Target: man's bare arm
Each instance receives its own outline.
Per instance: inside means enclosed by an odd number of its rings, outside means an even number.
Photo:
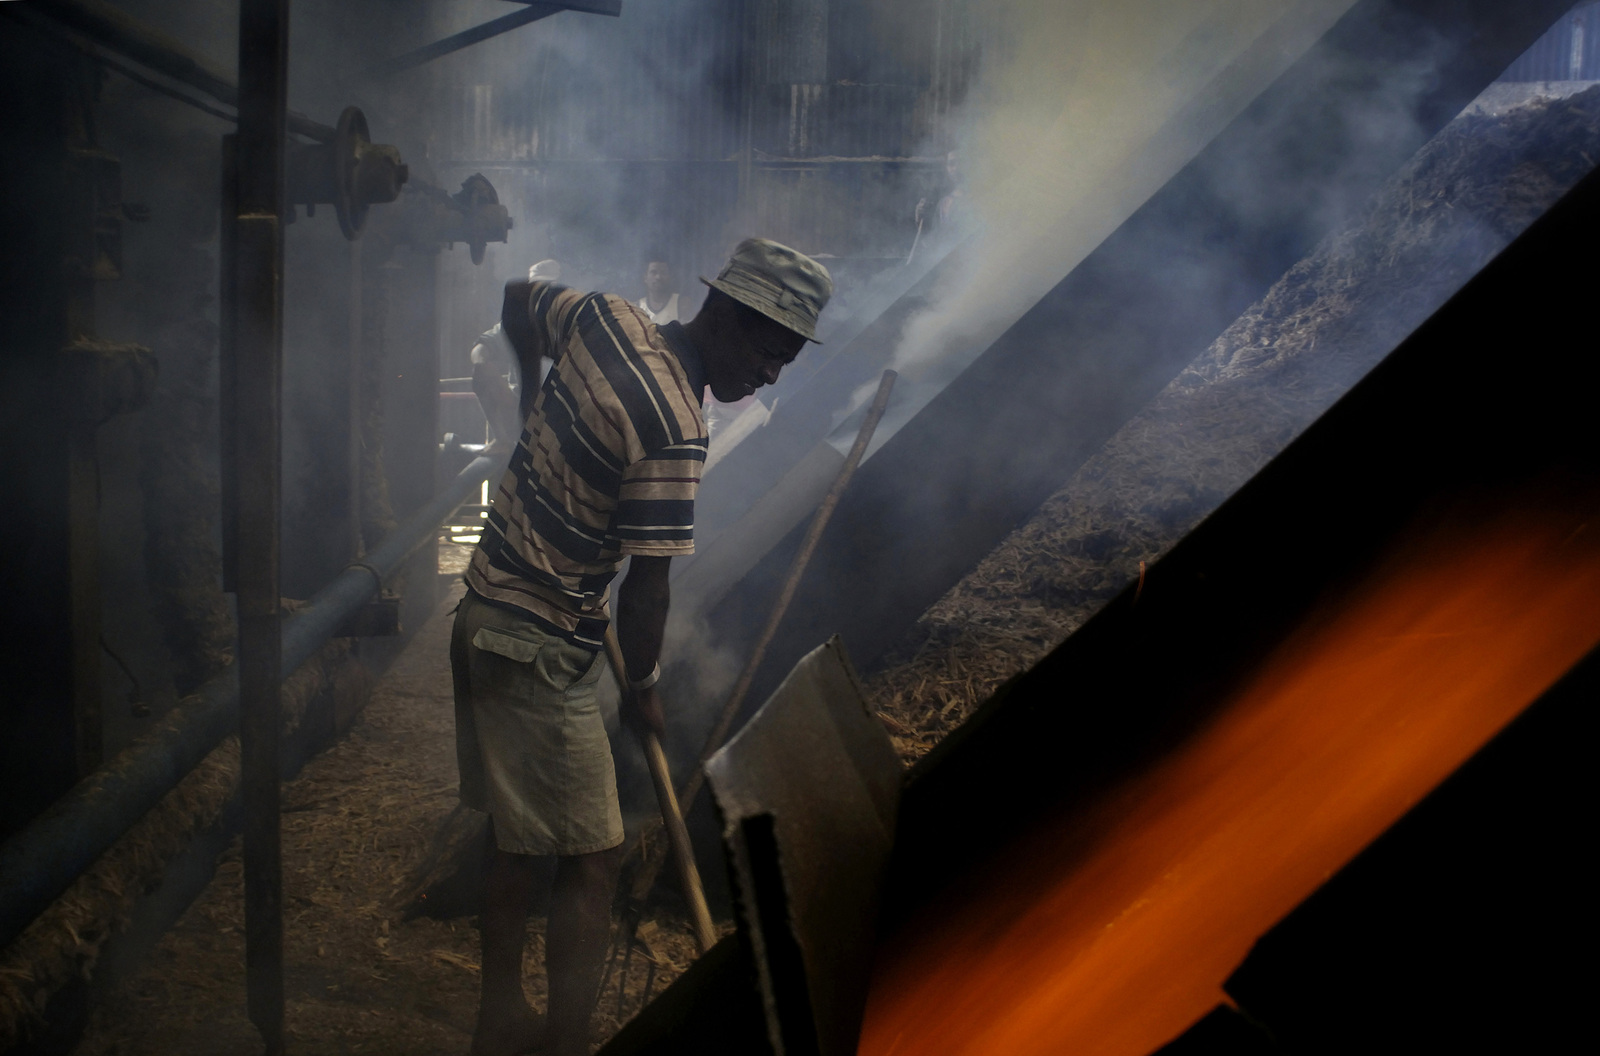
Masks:
[[[519,440],[522,430],[522,417],[519,411],[517,398],[500,369],[485,356],[478,355],[480,345],[474,349],[472,368],[472,388],[478,399],[480,405],[494,432],[497,442],[513,445]]]
[[[616,620],[619,642],[627,668],[626,677],[631,683],[647,678],[659,661],[670,600],[669,579],[670,557],[650,557],[635,555],[630,558],[629,571],[617,590]],[[663,732],[664,720],[656,687],[631,694],[632,700],[624,700],[624,714],[630,721],[641,723],[659,735]]]
[[[531,401],[532,390],[538,387],[540,355],[535,331],[528,312],[531,284],[526,281],[513,281],[506,284],[501,316],[501,328],[514,352],[516,369],[523,385],[524,399],[520,404],[492,355],[479,356],[479,348],[475,347],[472,362],[472,388],[497,438],[513,445],[520,439],[526,409]]]

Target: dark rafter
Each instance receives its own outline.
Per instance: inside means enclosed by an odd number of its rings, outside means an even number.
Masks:
[[[533,22],[566,10],[617,17],[621,14],[622,0],[510,0],[525,5],[523,10],[487,22],[389,60],[372,68],[369,73],[375,76],[391,75],[420,65]]]

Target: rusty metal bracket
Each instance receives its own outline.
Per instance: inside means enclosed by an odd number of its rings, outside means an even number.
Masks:
[[[402,597],[390,592],[385,592],[354,612],[336,633],[334,637],[397,637],[403,633],[400,616]]]
[[[61,382],[68,390],[70,407],[74,418],[80,423],[99,425],[118,415],[136,410],[148,403],[153,393],[159,371],[159,362],[149,349],[137,344],[119,344],[87,338],[79,338],[61,350]]]
[[[73,147],[68,150],[65,172],[70,200],[88,207],[74,212],[73,221],[67,228],[66,263],[69,270],[80,277],[100,281],[120,279],[122,267],[122,220],[130,218],[122,203],[120,158],[94,147]]]
[[[506,207],[499,203],[497,192],[491,182],[479,172],[463,181],[460,191],[452,195],[439,188],[423,183],[413,184],[399,207],[400,213],[395,229],[399,238],[420,249],[432,250],[443,244],[452,246],[459,241],[467,244],[473,263],[482,264],[488,242],[507,242],[514,222]]]
[[[455,225],[445,230],[443,240],[450,244],[457,240],[467,243],[473,264],[481,264],[485,256],[486,243],[490,241],[505,242],[513,223],[505,206],[499,203],[497,193],[489,180],[480,173],[476,173],[463,182],[460,191],[449,197],[453,207],[452,218],[459,217]]]

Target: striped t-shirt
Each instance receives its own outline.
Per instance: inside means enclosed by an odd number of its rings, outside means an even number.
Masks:
[[[625,555],[669,556],[693,554],[693,504],[707,449],[707,431],[698,399],[704,384],[698,357],[678,323],[657,328],[637,307],[618,296],[580,293],[548,282],[533,282],[528,300],[535,352],[555,361],[526,418],[521,439],[492,503],[484,533],[465,576],[470,589],[488,601],[517,609],[544,629],[582,646],[599,649],[608,624],[608,588]]]

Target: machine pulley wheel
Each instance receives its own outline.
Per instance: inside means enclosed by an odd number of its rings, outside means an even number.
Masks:
[[[334,186],[334,206],[342,232],[350,240],[356,239],[364,226],[369,206],[357,193],[356,177],[363,145],[370,143],[368,124],[363,111],[354,106],[347,106],[340,115],[333,144]]]

